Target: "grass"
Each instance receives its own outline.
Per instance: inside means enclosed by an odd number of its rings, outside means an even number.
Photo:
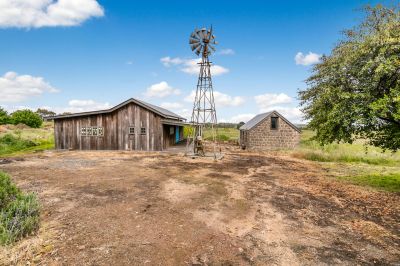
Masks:
[[[18,125],[6,125],[0,126],[0,157],[14,156],[17,155],[34,152],[41,151],[54,148],[53,126],[51,122],[45,122],[41,128],[30,128],[26,126]]]
[[[17,188],[11,181],[10,177],[5,173],[0,171],[0,245],[6,245],[11,244],[23,237],[24,237],[36,231],[39,227],[40,207],[36,195],[32,193],[24,193]]]
[[[387,174],[377,173],[372,173],[368,174],[364,174],[360,175],[348,176],[337,177],[338,179],[350,182],[354,184],[375,188],[386,191],[393,192],[400,192],[400,173],[391,173]]]
[[[217,128],[217,140],[220,141],[237,141],[239,138],[239,130],[235,128]],[[204,133],[204,137],[207,141],[208,140],[212,139],[211,129],[207,128]],[[188,127],[185,127],[184,130],[184,136],[187,137],[188,133]]]
[[[318,162],[331,174],[340,180],[358,185],[391,192],[400,192],[400,152],[394,153],[388,152],[384,152],[380,149],[375,147],[365,145],[365,141],[359,140],[352,144],[338,143],[333,143],[325,146],[321,146],[315,141],[310,139],[315,133],[307,129],[302,131],[300,146],[293,151],[290,151],[291,155],[295,157]]]
[[[352,144],[338,143],[334,143],[323,146],[320,146],[316,141],[310,140],[314,133],[309,130],[302,130],[300,146],[291,153],[295,157],[314,161],[325,162],[361,163],[364,163],[374,165],[378,165],[395,166],[400,165],[400,153],[382,152],[381,149],[370,146],[366,146],[364,142],[360,140]]]

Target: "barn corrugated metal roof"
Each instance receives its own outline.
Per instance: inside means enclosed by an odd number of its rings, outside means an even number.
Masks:
[[[257,115],[239,128],[239,130],[249,130],[256,126],[259,123],[268,117],[272,114],[274,114],[278,116],[293,128],[299,132],[300,132],[300,129],[293,124],[284,117],[281,114],[274,110],[275,111],[272,111],[260,114]]]
[[[47,117],[47,119],[57,119],[75,117],[83,116],[100,114],[113,112],[114,111],[128,104],[133,102],[134,103],[158,114],[165,118],[170,119],[182,120],[186,120],[186,119],[168,110],[163,108],[134,98],[131,98],[126,101],[118,105],[106,110],[102,110],[86,112],[76,113],[64,115],[58,115],[50,117]]]
[[[241,130],[248,130],[252,128],[267,117],[273,112],[269,112],[265,113],[259,114],[254,117],[246,123],[239,128]]]
[[[159,111],[157,112],[161,113],[166,116],[173,117],[178,117],[176,118],[184,119],[184,118],[164,108],[148,103],[141,100],[137,100],[137,99],[135,100],[142,103],[142,104],[147,106],[153,109]]]

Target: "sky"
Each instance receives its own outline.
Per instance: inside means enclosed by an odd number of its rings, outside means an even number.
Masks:
[[[213,64],[212,73],[218,121],[223,122],[246,122],[258,113],[276,110],[295,123],[304,123],[297,96],[297,90],[306,88],[305,80],[310,76],[313,65],[319,62],[321,55],[329,55],[331,50],[341,37],[341,32],[358,24],[364,15],[359,9],[366,4],[374,5],[381,1],[336,0],[332,1],[181,1],[69,0],[0,0],[0,105],[7,110],[47,108],[58,113],[90,111],[109,108],[133,97],[164,107],[189,119],[198,72],[197,57],[191,50],[188,43],[190,33],[196,28],[212,26],[218,42],[217,51],[209,57]]]

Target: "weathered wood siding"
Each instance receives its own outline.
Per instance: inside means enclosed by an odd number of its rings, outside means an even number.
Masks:
[[[163,127],[160,116],[148,110],[133,103],[130,103],[111,113],[97,114],[94,115],[55,119],[55,145],[56,149],[70,149],[93,150],[163,150]],[[103,127],[104,131],[104,136],[81,136],[81,127]],[[129,134],[129,127],[135,127],[135,134]],[[142,127],[146,128],[146,134],[142,135],[141,130]]]

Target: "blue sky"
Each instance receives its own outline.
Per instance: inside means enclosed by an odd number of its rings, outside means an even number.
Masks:
[[[212,25],[219,44],[211,60],[216,65],[213,78],[217,111],[219,121],[245,121],[255,114],[274,109],[280,111],[294,122],[301,122],[301,113],[298,108],[297,89],[306,87],[304,81],[310,74],[310,69],[321,54],[328,54],[340,37],[341,30],[351,27],[359,22],[363,14],[357,10],[365,4],[375,4],[379,1],[200,1],[155,1],[79,0],[21,0],[9,1],[0,0],[0,105],[10,111],[20,108],[31,108],[46,107],[59,113],[66,111],[74,112],[108,108],[131,97],[135,97],[167,108],[181,115],[188,116],[192,105],[190,95],[197,82],[196,55],[192,53],[188,44],[188,37],[194,28]]]

